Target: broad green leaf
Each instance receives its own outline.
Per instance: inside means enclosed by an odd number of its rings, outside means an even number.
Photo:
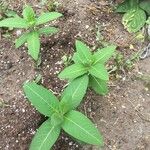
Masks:
[[[141,8],[146,11],[149,16],[150,14],[150,1],[148,0],[143,0],[145,1],[141,1],[140,5],[140,9]]]
[[[140,30],[144,25],[146,21],[146,15],[144,11],[142,9],[138,8],[139,9],[134,9],[129,11],[126,13],[125,14],[123,17],[122,22],[126,30],[127,28],[128,32],[136,32]]]
[[[0,22],[0,27],[16,28],[27,28],[28,27],[28,23],[23,19],[19,17],[15,17],[17,18],[11,18],[5,19],[1,21]]]
[[[109,46],[102,49],[98,49],[97,52],[94,53],[94,56],[95,60],[94,64],[99,63],[104,63],[109,60],[109,59],[113,54],[116,48],[116,46],[112,45],[113,46]]]
[[[29,33],[26,33],[22,34],[17,40],[16,38],[15,44],[16,48],[18,48],[26,42],[28,37]]]
[[[131,0],[125,0],[125,1],[117,6],[116,12],[117,12],[121,13],[126,12],[131,9],[130,7],[130,5],[129,1]]]
[[[31,55],[34,60],[38,60],[38,58],[40,50],[40,44],[39,33],[35,31],[31,32],[28,36],[27,42],[28,44],[28,51],[29,55]]]
[[[27,5],[26,5],[23,11],[23,18],[28,21],[31,26],[35,21],[35,15],[34,11],[31,6]]]
[[[91,75],[96,77],[102,80],[107,80],[105,81],[109,80],[109,75],[104,65],[99,63],[96,64],[90,67],[92,68],[89,70],[89,72]]]
[[[121,12],[119,13],[127,12],[132,9],[136,9],[138,6],[139,0],[125,0],[123,3],[119,4],[116,10],[116,12]]]
[[[37,131],[31,143],[29,150],[50,150],[51,148],[54,144],[58,138],[60,133],[60,127],[58,126],[53,126],[51,123],[50,119],[49,119],[43,123]]]
[[[64,118],[64,123],[63,121],[62,127],[64,130],[66,132],[77,139],[78,139],[84,142],[95,145],[103,145],[103,140],[101,135],[98,130],[90,120],[85,116],[81,113],[76,111],[70,111]]]
[[[84,75],[82,76],[77,78],[72,81],[64,91],[62,95],[62,99],[60,103],[60,104],[64,103],[68,103],[70,104],[70,108],[67,110],[65,111],[71,110],[69,109],[73,109],[75,108],[79,105],[86,93],[86,92],[88,85],[89,80],[88,75]]]
[[[90,51],[90,48],[87,46],[82,42],[78,40],[76,40],[76,49],[77,53],[80,58],[80,61],[81,59],[83,64],[88,63],[91,61],[92,57],[92,55]]]
[[[73,79],[82,75],[88,72],[87,71],[87,70],[83,65],[79,64],[74,64],[66,68],[59,74],[59,78],[64,79]]]
[[[97,78],[94,76],[90,76],[90,87],[98,94],[102,95],[106,95],[108,93],[108,89],[107,82],[98,78]]]
[[[39,34],[43,34],[47,35],[51,34],[49,35],[56,34],[59,30],[60,29],[53,27],[45,27],[40,29],[39,30]]]
[[[38,25],[46,23],[50,21],[56,20],[58,18],[62,16],[62,14],[57,12],[51,12],[47,13],[43,13],[40,17],[39,15],[39,19],[38,17],[37,20],[36,25]]]
[[[29,100],[39,112],[46,116],[50,117],[54,112],[57,112],[57,109],[56,108],[58,107],[59,103],[58,99],[54,96],[52,92],[48,91],[47,89],[42,86],[39,85],[34,82],[29,82],[25,83],[23,87],[25,94]]]

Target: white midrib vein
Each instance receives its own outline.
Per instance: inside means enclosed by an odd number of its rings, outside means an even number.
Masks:
[[[95,70],[95,71],[99,73],[97,70],[98,69],[96,69],[92,66],[91,68]],[[101,75],[104,79],[106,77],[101,73]]]
[[[72,99],[80,87],[81,83],[82,84],[84,80],[83,78],[82,80],[72,95]]]
[[[32,91],[32,87],[31,89],[30,87],[26,85],[27,89],[28,88],[35,94],[39,97],[52,109],[56,112],[58,113],[56,109],[50,105],[49,104],[49,103],[44,100],[38,93],[33,90]]]
[[[100,143],[100,140],[98,139],[87,131],[83,128],[77,124],[73,121],[66,117],[65,118],[77,126],[89,135],[95,139]]]
[[[88,57],[84,54],[85,53],[81,51],[84,56],[87,60],[88,61],[89,60]],[[82,47],[79,48],[82,49]],[[88,51],[88,50],[87,49],[87,51]]]
[[[53,130],[54,128],[54,126],[53,126],[50,131],[49,131],[47,135],[41,144],[38,150],[42,150],[41,149],[45,142],[46,141]]]
[[[99,86],[102,87],[100,83],[99,85],[99,83],[95,76],[93,76],[93,77]]]
[[[94,64],[95,64],[105,57],[107,54],[106,52],[105,55],[104,55],[95,61]]]

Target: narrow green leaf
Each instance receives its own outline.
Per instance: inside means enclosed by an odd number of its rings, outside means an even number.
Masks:
[[[66,68],[59,74],[59,78],[64,79],[73,79],[82,75],[88,72],[87,71],[87,70],[83,65],[79,64],[74,64]]]
[[[150,1],[148,0],[143,0],[142,2],[141,0],[140,7],[141,8],[146,11],[149,16],[150,14]]]
[[[47,35],[51,34],[50,35],[56,34],[59,30],[58,28],[52,27],[45,27],[40,29],[39,30],[39,34],[43,34]]]
[[[55,112],[57,112],[57,109],[56,108],[58,107],[59,103],[58,99],[54,96],[52,92],[49,91],[42,86],[39,85],[34,82],[29,82],[25,83],[23,87],[25,94],[31,103],[35,106],[38,111],[44,115],[49,117]]]
[[[51,148],[54,144],[58,138],[60,133],[60,127],[58,126],[53,126],[51,123],[50,119],[49,119],[43,123],[37,131],[37,132],[34,137],[31,143],[29,150],[50,150]]]
[[[50,12],[48,13],[44,13],[38,18],[37,19],[36,25],[38,25],[46,23],[50,21],[56,20],[58,18],[62,16],[62,14],[57,12]]]
[[[16,48],[18,48],[26,42],[28,37],[29,33],[26,33],[22,34],[17,40],[16,38],[15,44]]]
[[[87,46],[82,42],[78,40],[76,40],[76,50],[78,54],[79,58],[80,56],[80,61],[81,59],[83,64],[88,63],[91,61],[92,57],[92,55],[90,51],[90,48]]]
[[[106,95],[108,93],[108,89],[107,82],[98,78],[97,78],[94,76],[90,76],[90,87],[98,94],[102,95]]]
[[[94,53],[94,56],[95,60],[94,64],[99,63],[104,63],[109,60],[109,59],[113,54],[116,48],[116,46],[112,45],[113,46],[109,46],[101,49],[96,50],[98,51]]]
[[[90,74],[102,80],[107,80],[105,81],[109,80],[109,75],[104,65],[99,63],[98,63],[93,66],[91,66],[91,69],[89,71]]]
[[[84,64],[84,60],[83,60],[80,58],[78,53],[76,51],[76,54],[75,52],[72,58],[72,60],[75,62],[73,63],[80,64]]]
[[[34,60],[38,60],[38,58],[40,50],[40,44],[39,33],[35,31],[31,32],[28,36],[27,42],[28,44],[28,51],[29,55],[31,55]]]
[[[70,108],[67,110],[66,111],[76,108],[79,105],[86,93],[86,92],[88,85],[89,80],[88,75],[84,75],[82,76],[77,78],[72,81],[64,91],[62,95],[62,99],[60,103],[60,104],[64,103],[68,103],[70,104]]]
[[[23,11],[23,18],[29,22],[30,24],[35,21],[35,15],[34,11],[31,6],[27,5],[26,5]]]
[[[5,19],[1,21],[0,22],[0,27],[16,28],[27,28],[28,27],[28,23],[23,19],[19,17],[15,17],[17,18],[11,18]]]
[[[103,140],[101,135],[98,130],[90,120],[85,116],[81,113],[76,111],[70,111],[64,118],[64,123],[63,121],[62,127],[64,130],[66,132],[77,139],[78,139],[84,142],[95,145],[103,145]]]

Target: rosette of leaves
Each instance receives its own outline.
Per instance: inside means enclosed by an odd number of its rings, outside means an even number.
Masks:
[[[95,126],[88,118],[81,113],[77,111],[74,110],[80,103],[85,94],[88,82],[88,77],[86,76],[81,77],[83,78],[79,78],[75,80],[73,84],[71,84],[65,89],[63,93],[60,102],[53,94],[53,93],[46,89],[42,86],[39,85],[34,82],[28,82],[24,84],[23,88],[26,95],[26,96],[33,105],[33,106],[42,114],[49,118],[40,126],[35,135],[32,141],[29,149],[32,150],[50,150],[51,148],[58,138],[62,129],[74,138],[86,143],[96,145],[102,146],[103,144],[103,139],[97,128]]]
[[[92,54],[90,49],[87,45],[82,42],[78,40],[76,42],[76,52],[73,57],[74,64],[66,68],[59,74],[59,78],[64,79],[69,79],[71,82],[75,80],[74,79],[82,77],[82,75],[87,75],[89,79],[89,82],[88,86],[92,88],[95,92],[99,94],[104,95],[108,93],[108,90],[107,83],[109,79],[109,75],[105,67],[105,64],[110,57],[111,57],[114,52],[116,48],[117,47],[113,45],[100,49],[98,49],[97,52],[96,52]]]
[[[32,58],[37,61],[39,56],[40,50],[40,35],[44,34],[45,35],[51,35],[56,33],[60,30],[58,28],[49,26],[40,28],[39,25],[42,25],[50,21],[52,21],[62,16],[62,14],[57,12],[49,12],[41,14],[39,17],[36,17],[36,15],[34,11],[31,6],[27,5],[26,5],[24,9],[22,14],[23,16],[23,18],[20,17],[16,15],[15,17],[8,18],[1,21],[0,22],[0,27],[18,28],[25,29],[26,29],[26,32],[21,35],[15,42],[16,48],[18,48],[26,42],[27,42],[28,46],[28,54],[31,55]]]
[[[145,1],[141,0],[142,1],[138,0],[125,0],[123,3],[119,4],[119,5],[116,10],[116,12],[123,13],[125,13],[122,19],[122,24],[124,25],[125,29],[127,29],[128,32],[136,32],[138,31],[145,25],[146,21],[148,15],[150,15],[150,1],[148,0],[143,0]]]

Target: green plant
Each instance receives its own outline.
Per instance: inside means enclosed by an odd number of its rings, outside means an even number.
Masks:
[[[74,110],[80,103],[85,94],[88,82],[88,78],[87,76],[83,76],[83,77],[77,79],[73,81],[75,83],[69,85],[64,91],[62,95],[60,103],[59,101],[52,93],[43,87],[39,85],[34,82],[26,82],[23,87],[26,95],[29,100],[36,108],[40,113],[48,117],[49,117],[39,128],[36,133],[34,137],[30,146],[30,150],[49,150],[53,145],[56,141],[60,133],[61,129],[62,127],[62,129],[73,137],[81,141],[85,142],[89,144],[98,145],[103,145],[103,140],[101,135],[98,131],[97,129],[91,121],[81,113],[77,111]]]
[[[47,35],[51,34],[51,35],[56,33],[59,31],[58,28],[52,27],[47,26],[49,27],[38,28],[38,26],[44,24],[48,22],[56,19],[62,16],[63,15],[57,12],[52,12],[44,13],[40,16],[37,18],[31,6],[26,5],[24,9],[22,14],[23,16],[23,18],[22,18],[18,16],[10,18],[5,19],[1,21],[0,22],[0,27],[9,27],[18,28],[22,28],[27,30],[28,31],[23,34],[22,34],[20,38],[15,41],[16,48],[20,47],[20,46],[26,42],[28,43],[28,51],[29,55],[31,55],[34,60],[38,60],[38,58],[40,51],[40,35],[43,34]]]
[[[147,16],[150,15],[150,1],[148,0],[125,0],[123,3],[119,4],[118,9],[117,7],[116,12],[123,13],[125,13],[122,19],[122,23],[129,33],[130,32],[136,32],[138,31],[145,25]]]
[[[109,81],[109,75],[104,65],[105,65],[106,61],[110,58],[116,48],[116,46],[109,46],[102,49],[98,49],[93,55],[91,52],[91,51],[88,46],[87,46],[83,43],[82,42],[77,40],[76,43],[76,48],[77,52],[74,54],[73,58],[74,64],[66,68],[59,74],[59,78],[73,80],[85,74],[88,75],[89,81],[89,86],[93,89],[99,94],[105,95],[108,91],[107,84],[108,79]]]

